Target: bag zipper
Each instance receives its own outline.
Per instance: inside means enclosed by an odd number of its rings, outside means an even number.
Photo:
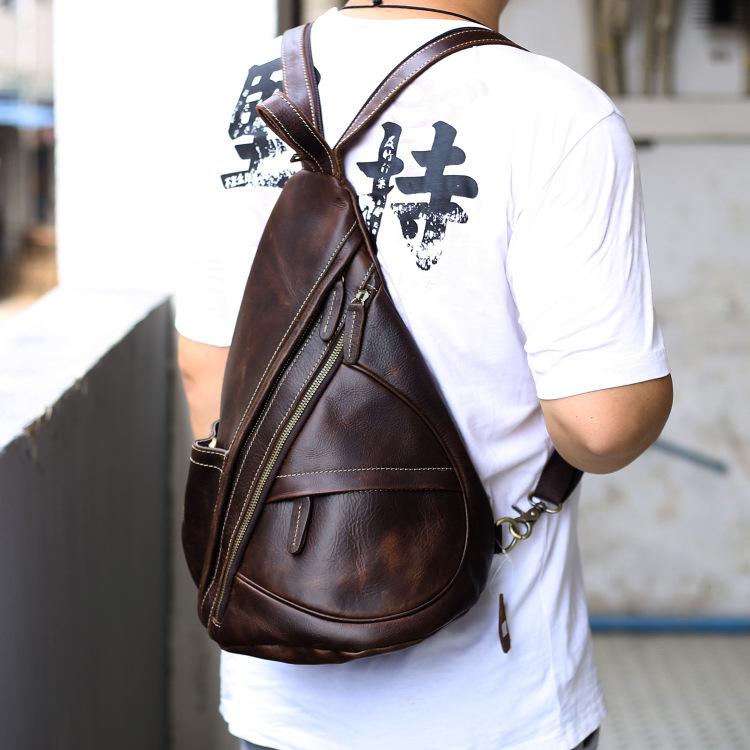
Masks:
[[[335,341],[325,362],[309,383],[303,396],[293,411],[261,469],[258,480],[252,490],[251,499],[238,531],[227,555],[220,580],[221,584],[214,605],[213,624],[220,627],[228,595],[229,574],[233,567],[247,531],[254,516],[275,464],[296,426],[314,397],[340,358],[344,347],[344,334],[340,333]]]
[[[238,455],[244,463],[245,454],[254,440],[257,433],[266,416],[266,412],[277,395],[277,390],[291,365],[287,365],[274,378],[265,397],[258,408],[258,414],[254,422],[248,431],[238,451]],[[320,324],[320,317],[307,327],[302,337],[303,343],[294,355],[305,348],[311,339],[315,326]],[[214,571],[211,582],[204,596],[204,601],[216,578],[220,580],[223,573],[221,566],[221,558],[219,555],[214,564]],[[233,496],[235,480],[232,487],[227,489],[229,496]],[[229,506],[226,512],[230,512]]]

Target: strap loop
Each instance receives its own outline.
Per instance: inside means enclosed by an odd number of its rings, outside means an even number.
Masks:
[[[495,553],[509,553],[519,541],[524,541],[531,537],[535,525],[543,515],[560,513],[564,503],[576,488],[582,477],[583,473],[568,463],[558,452],[554,450],[543,470],[536,488],[528,496],[530,507],[524,511],[515,504],[511,507],[519,515],[501,517],[495,521]],[[506,542],[504,537],[506,528],[511,540]]]

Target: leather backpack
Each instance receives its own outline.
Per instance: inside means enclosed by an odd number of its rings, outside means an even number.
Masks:
[[[356,196],[342,171],[343,153],[383,109],[420,73],[451,53],[477,44],[513,44],[501,35],[479,27],[453,29],[427,43],[398,65],[374,92],[334,147],[325,142],[311,53],[309,25],[286,32],[282,44],[283,87],[257,106],[257,113],[293,150],[302,167],[284,186],[267,223],[252,264],[231,343],[222,389],[220,412],[210,437],[193,442],[184,508],[183,545],[190,572],[198,588],[198,614],[211,636],[224,650],[292,663],[338,662],[400,649],[420,642],[470,609],[484,589],[494,554],[508,547],[499,536],[504,525],[514,541],[527,536],[540,513],[557,509],[581,476],[554,453],[535,491],[530,510],[495,524],[490,502],[433,377],[388,292]]]

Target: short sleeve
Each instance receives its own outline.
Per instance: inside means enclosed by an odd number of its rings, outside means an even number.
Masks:
[[[190,223],[190,242],[179,250],[179,266],[176,271],[175,326],[180,334],[195,341],[221,347],[230,345],[249,272],[265,225],[284,184],[300,167],[290,162],[290,150],[263,122],[256,112],[256,105],[283,84],[279,37],[259,42],[253,50],[258,62],[243,71],[233,66],[215,70],[215,86],[206,93],[205,113],[195,133],[196,148],[191,154],[191,174],[190,205],[184,208],[185,221]]]
[[[207,236],[204,242],[184,249],[178,275],[177,289],[174,297],[176,330],[183,336],[197,342],[223,347],[230,346],[247,279],[263,229],[280,191],[273,188],[249,187],[236,195],[223,194],[220,184],[210,200],[211,211],[204,203]]]
[[[615,111],[595,124],[569,151],[549,179],[532,193],[527,205],[521,207],[511,234],[505,268],[517,308],[529,365],[539,399],[554,399],[658,378],[670,373],[662,337],[654,312],[639,170],[634,146],[621,115]]]

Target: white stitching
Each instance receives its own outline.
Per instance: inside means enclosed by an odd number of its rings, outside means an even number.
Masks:
[[[282,45],[281,55],[282,71],[282,79],[283,89],[286,90],[287,85],[288,81],[286,63],[286,56],[284,53],[283,43]]]
[[[332,173],[335,171],[333,161],[331,157],[330,148],[320,137],[315,130],[312,129],[309,124],[298,110],[294,103],[284,95],[280,94],[281,98],[285,100],[302,123],[318,142],[322,147],[327,159],[328,159]],[[316,160],[316,164],[320,167],[320,166]]]
[[[263,380],[269,369],[273,361],[289,333],[296,322],[303,308],[315,290],[341,248],[351,235],[357,223],[355,221],[332,253],[323,269],[306,296],[270,358],[260,378],[256,387],[245,408],[242,416],[235,430],[226,453],[228,454],[232,447],[242,424]]]
[[[437,60],[428,60],[422,65],[410,74],[407,79],[400,84],[387,95],[376,108],[376,112],[378,111],[393,98],[393,96],[410,83],[412,78],[426,67],[437,62],[450,53],[464,47],[477,46],[472,42],[468,42],[460,45],[455,45],[445,50]],[[359,121],[364,118],[363,123],[375,113],[367,114],[363,111],[355,120],[344,135],[336,145],[336,149],[339,149],[354,136],[360,124]],[[476,28],[470,30],[462,31],[445,37],[423,48],[421,52],[425,51],[445,40],[451,38],[457,38],[463,35],[476,32]],[[369,101],[375,100],[382,88],[381,86],[373,95]],[[500,44],[508,46],[506,42],[502,42],[499,40],[496,42],[490,42],[490,44]]]
[[[323,328],[323,334],[327,335],[330,320],[333,310],[334,305],[337,295],[337,288],[334,288],[331,299],[329,304],[329,308],[325,324]]]
[[[288,415],[294,406],[297,399],[308,383],[310,378],[329,351],[330,347],[325,347],[321,356],[312,369],[304,379],[303,384],[292,399],[289,407],[279,423],[267,445],[252,481],[245,496],[240,513],[228,540],[227,550],[231,547],[240,524],[245,514],[248,504],[249,496],[264,463],[270,449],[274,442]],[[208,592],[215,581],[219,566],[218,563],[221,557],[221,541],[220,543],[217,564],[213,574],[211,584],[207,588],[203,598],[204,602]],[[224,516],[224,522],[222,526],[222,540],[228,513]],[[235,484],[232,494],[233,495],[237,485]],[[228,502],[227,509],[231,506]],[[287,371],[291,371],[291,366]]]
[[[280,95],[288,104],[307,129],[314,137],[323,148],[330,163],[333,172],[333,162],[330,156],[330,147],[324,142],[316,131],[310,127],[310,125],[296,106],[286,95],[282,93]]]
[[[287,474],[279,474],[276,478],[285,478],[301,476],[316,475],[332,473],[342,473],[372,471],[453,471],[452,467],[363,467],[359,468],[332,469],[293,473]]]
[[[284,132],[292,143],[302,152],[308,156],[310,160],[314,162],[320,172],[324,172],[323,168],[313,155],[300,144],[289,132],[283,124],[274,113],[266,107],[262,109],[267,115],[271,117]],[[279,94],[280,97],[289,104],[288,100],[283,95]]]
[[[279,432],[282,428],[287,417],[293,408],[298,397],[308,384],[310,378],[328,353],[330,347],[326,347],[318,360],[312,369],[304,379],[302,385],[292,399],[289,407],[281,419],[268,443],[244,498],[241,510],[228,541],[228,547],[231,547],[234,540],[239,526],[244,516],[248,506],[248,502],[251,491],[263,467],[266,458]]]
[[[297,546],[297,533],[298,533],[301,516],[302,508],[302,502],[300,499],[298,507],[297,519],[294,533],[292,541],[292,547],[296,552]]]
[[[359,289],[363,288],[368,280],[374,268],[375,263],[371,263],[360,283],[358,286]]]
[[[468,34],[475,34],[477,29],[473,29],[454,32],[422,48],[418,54],[425,52],[433,47],[438,45],[447,39],[453,39]],[[438,61],[428,60],[409,75],[410,79],[417,73],[432,62]],[[369,100],[374,101],[387,82],[385,80],[383,86],[379,87]],[[359,120],[365,116],[364,111],[356,118],[351,127],[356,127]],[[406,79],[393,90],[401,89],[411,81]],[[446,52],[456,48],[451,46]],[[385,102],[390,95],[380,105]]]
[[[314,126],[316,127],[320,127],[320,125],[317,121],[315,110],[315,106],[312,89],[310,85],[307,69],[307,59],[304,53],[303,47],[304,31],[299,36],[299,51],[302,64],[303,73],[308,94],[311,118]]]
[[[352,342],[354,335],[354,325],[356,318],[357,313],[357,309],[354,307],[350,321],[348,341],[348,355],[346,359],[351,360],[352,356]]]
[[[204,467],[211,468],[215,469],[221,472],[221,467],[210,464],[198,462],[192,458],[189,458],[190,462],[196,465]]]
[[[255,441],[266,418],[270,412],[272,406],[276,401],[271,397],[255,427],[254,433],[246,449],[241,463],[235,477],[240,475]],[[297,353],[274,390],[276,395],[291,372],[298,359],[306,349],[312,338],[314,331],[314,326]],[[236,480],[227,503],[219,539],[218,556],[220,561],[222,547],[229,513],[237,487]],[[209,586],[205,590],[201,606],[204,605],[208,593],[216,580],[219,565],[217,559],[217,565],[214,570]],[[218,500],[218,492],[212,515],[215,511]]]
[[[314,326],[292,361],[287,368],[282,378],[274,390],[274,393],[260,417],[253,430],[253,434],[245,449],[242,461],[235,475],[236,478],[241,474],[252,447],[260,432],[260,430],[272,408],[282,386],[292,371],[297,361],[306,349],[313,337],[314,333]],[[235,482],[227,504],[227,512],[230,508],[237,488],[237,482]],[[222,532],[221,539],[223,540],[225,523],[222,527]]]

